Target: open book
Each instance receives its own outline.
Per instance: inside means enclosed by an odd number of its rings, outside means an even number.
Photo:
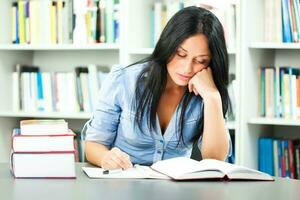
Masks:
[[[233,179],[242,180],[275,180],[270,175],[248,168],[212,159],[205,159],[201,161],[196,161],[189,158],[181,157],[155,162],[151,167],[146,166],[136,165],[134,167],[127,170],[124,170],[118,173],[108,174],[103,173],[104,170],[100,168],[83,167],[83,171],[91,178],[143,178],[166,179],[182,180],[203,179],[214,179],[235,180]]]
[[[206,159],[199,161],[193,160],[189,158],[180,157],[170,159],[156,162],[150,167],[154,170],[170,177],[173,179],[178,180],[201,179],[212,179],[235,180],[233,179],[240,180],[268,180],[270,181],[275,180],[271,176],[265,173],[255,170],[241,166],[220,161],[212,159]]]

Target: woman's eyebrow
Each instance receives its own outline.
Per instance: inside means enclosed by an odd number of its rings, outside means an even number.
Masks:
[[[186,50],[181,46],[179,46],[179,48],[185,51],[186,52],[188,51]]]
[[[208,54],[203,54],[201,55],[202,54],[195,56],[195,58],[200,57],[210,57],[210,55]],[[189,52],[181,46],[179,46],[179,48],[186,52]]]
[[[211,56],[207,55],[199,55],[194,58],[202,57],[200,58],[204,57],[208,57],[209,58]]]

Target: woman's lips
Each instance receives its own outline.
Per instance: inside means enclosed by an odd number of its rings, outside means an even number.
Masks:
[[[188,76],[177,73],[177,74],[181,80],[185,81],[189,80],[192,76]]]

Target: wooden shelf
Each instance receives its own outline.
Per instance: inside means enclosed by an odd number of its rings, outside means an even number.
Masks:
[[[102,43],[104,44],[44,44],[46,45],[40,44],[4,44],[0,45],[0,50],[119,50],[119,44],[108,44]]]
[[[249,47],[249,48],[258,49],[300,49],[300,43],[271,43],[262,42],[258,43],[252,43]]]
[[[300,126],[300,119],[289,119],[273,118],[253,118],[248,121],[249,124],[269,125],[273,125],[290,126]]]
[[[0,112],[0,117],[9,117],[30,118],[58,118],[75,119],[89,119],[92,115],[91,113],[79,112],[75,113],[51,112],[23,112],[19,111],[21,112]]]

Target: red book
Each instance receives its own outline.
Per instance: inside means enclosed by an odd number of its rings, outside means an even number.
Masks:
[[[294,149],[293,145],[293,141],[292,140],[288,140],[289,156],[289,162],[290,168],[291,178],[295,179],[296,178],[295,171],[295,166],[294,157],[294,153],[293,149]]]

